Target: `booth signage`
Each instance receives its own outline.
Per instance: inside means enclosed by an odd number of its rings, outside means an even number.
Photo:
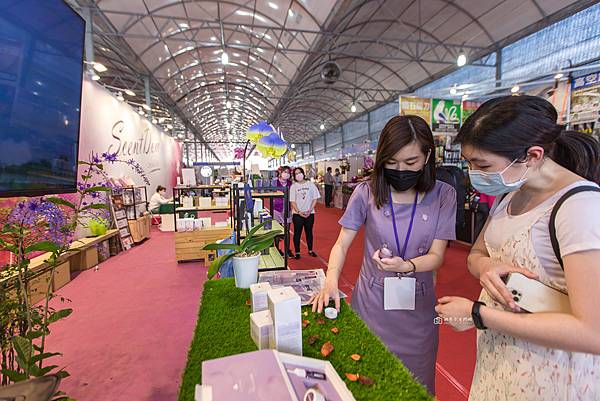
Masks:
[[[427,123],[427,124],[431,125],[431,99],[427,98],[411,97],[401,96],[399,99],[399,115],[415,115],[420,117],[424,119]]]

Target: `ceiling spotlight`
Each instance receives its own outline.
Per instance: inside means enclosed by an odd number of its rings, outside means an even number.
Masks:
[[[450,87],[450,94],[452,95],[456,95],[457,93],[457,91],[456,87],[452,87],[451,89]]]
[[[91,75],[90,73],[91,78],[93,81],[97,81],[100,80],[100,76],[95,73],[92,71]]]
[[[120,101],[124,101],[124,98],[122,92],[118,92],[116,98]]]
[[[151,109],[149,105],[145,104],[142,105],[142,106],[144,110],[150,111],[149,110]]]
[[[129,95],[127,96],[135,97],[136,95],[132,90],[128,89],[126,89],[125,92],[125,94]]]
[[[174,127],[170,124],[167,124],[166,127],[167,129],[172,130],[173,128]]]
[[[277,10],[279,7],[276,3],[270,2],[267,4],[273,9]]]
[[[322,132],[325,128],[325,126],[322,122],[320,125],[320,129]]]
[[[288,15],[291,17],[295,16],[294,15],[294,13],[291,8],[288,10]]]
[[[231,109],[232,105],[230,101],[228,99],[226,102],[226,107],[227,109]]]
[[[155,118],[153,118],[152,121],[153,124],[157,124],[158,122],[159,121]]]
[[[292,143],[291,146],[292,149],[295,149],[296,145]]]
[[[142,116],[146,115],[145,114],[142,108],[140,107],[138,111],[138,114]]]
[[[223,65],[227,65],[229,62],[229,57],[226,51],[223,51],[221,58],[221,61]]]
[[[562,73],[557,73],[554,77],[554,79],[558,79],[557,80],[562,78],[565,75]]]
[[[352,113],[355,113],[357,109],[355,104],[353,103],[352,102],[350,109]]]
[[[519,92],[520,88],[518,85],[514,85],[511,89],[511,93],[515,93]]]
[[[98,72],[105,72],[107,71],[107,67],[102,64],[103,63],[96,62],[93,64],[93,68]]]
[[[466,55],[461,53],[461,54],[458,55],[457,60],[457,65],[460,67],[464,66],[467,62],[467,58]]]

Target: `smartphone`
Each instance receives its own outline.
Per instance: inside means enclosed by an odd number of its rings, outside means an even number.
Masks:
[[[571,312],[570,304],[568,294],[546,285],[536,279],[531,279],[520,273],[510,273],[505,280],[506,285],[514,301],[522,310],[532,313],[546,312],[567,313]]]

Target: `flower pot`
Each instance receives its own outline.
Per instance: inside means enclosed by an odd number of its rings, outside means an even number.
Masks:
[[[259,261],[260,255],[249,257],[233,257],[233,266],[236,286],[239,288],[249,288],[251,284],[257,283],[258,279],[258,271]]]

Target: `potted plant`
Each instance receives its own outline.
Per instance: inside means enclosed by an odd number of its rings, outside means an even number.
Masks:
[[[110,225],[109,221],[101,217],[92,218],[88,224],[88,228],[89,228],[92,236],[95,237],[105,235]]]
[[[251,284],[256,283],[258,278],[258,270],[260,254],[264,250],[272,246],[275,237],[282,234],[282,230],[273,230],[257,236],[257,232],[264,226],[266,221],[253,227],[248,233],[245,239],[239,245],[235,244],[228,244],[214,243],[206,245],[203,250],[223,250],[230,251],[229,253],[219,256],[211,262],[208,272],[208,278],[211,279],[218,273],[222,265],[233,257],[233,266],[236,286],[240,288],[249,288]]]

